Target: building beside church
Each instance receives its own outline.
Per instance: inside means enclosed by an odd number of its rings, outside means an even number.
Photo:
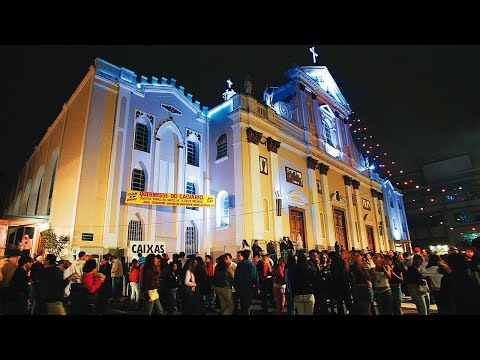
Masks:
[[[386,224],[391,221],[390,210],[385,209],[384,197],[385,181],[372,171],[352,140],[348,118],[352,111],[325,66],[294,67],[285,73],[289,81],[279,87],[266,89],[263,101],[256,100],[249,94],[236,94],[230,81],[222,103],[210,110],[204,107],[172,79],[141,76],[139,82],[134,72],[97,59],[36,148],[23,169],[4,218],[10,221],[7,242],[13,242],[28,231],[35,251],[39,250],[39,233],[50,225],[58,235],[70,235],[72,250],[83,250],[99,256],[107,252],[130,256],[128,248],[134,241],[163,244],[166,252],[210,253],[214,256],[240,248],[242,239],[259,239],[263,244],[271,239],[277,241],[284,235],[301,239],[305,249],[332,249],[336,241],[348,248],[382,251],[395,248],[392,240],[397,240]],[[157,193],[190,194],[210,194],[216,197],[215,207],[159,206],[124,204],[127,190]],[[408,231],[399,236],[408,241]]]

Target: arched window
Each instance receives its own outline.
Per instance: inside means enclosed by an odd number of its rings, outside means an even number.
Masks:
[[[269,231],[269,211],[268,200],[265,198],[263,198],[263,215],[264,231]]]
[[[149,138],[148,129],[147,125],[140,122],[137,122],[135,128],[135,136],[134,147],[137,151],[138,150],[146,152],[149,152],[148,143],[149,145]]]
[[[217,196],[216,212],[217,218],[217,227],[220,227],[229,226],[229,206],[230,208],[229,194],[225,190],[221,190]]]
[[[145,191],[145,175],[143,170],[141,169],[133,169],[132,173],[131,186],[131,190]]]
[[[49,195],[47,205],[47,215],[50,215],[51,205],[53,193],[54,186],[56,173],[58,161],[58,158],[57,158],[53,167],[53,170],[50,184]]]
[[[198,250],[198,232],[196,227],[193,222],[188,226],[187,226],[185,234],[185,250],[184,250],[187,255],[195,254]]]
[[[198,143],[188,140],[187,143],[187,164],[199,167],[199,158],[198,153],[199,148]]]
[[[195,182],[187,182],[186,187],[186,194],[196,194]],[[186,209],[198,211],[198,207],[186,207]]]
[[[34,215],[37,215],[38,213],[38,208],[40,197],[40,192],[41,186],[43,182],[43,176],[41,180],[38,188],[36,200],[35,204]]]
[[[224,134],[220,136],[217,141],[217,155],[216,160],[221,159],[225,157],[227,157],[227,136],[228,135]]]
[[[19,214],[20,202],[21,204],[22,191],[20,191],[17,196],[16,201],[15,199],[15,204],[13,208],[12,214]]]
[[[142,224],[141,220],[132,220],[129,222],[128,229],[128,240],[131,241],[143,241],[143,233]]]
[[[32,184],[32,180],[29,180],[25,188],[25,189],[22,200],[20,205],[19,214],[27,214],[27,205],[31,190]]]

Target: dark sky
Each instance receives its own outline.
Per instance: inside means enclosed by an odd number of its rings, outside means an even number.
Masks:
[[[260,99],[267,83],[275,87],[285,81],[283,73],[293,65],[313,65],[312,58],[308,48],[314,44],[301,45],[143,45],[139,46],[31,45],[1,46],[0,64],[2,126],[0,178],[0,189],[5,189],[7,184],[15,181],[25,162],[93,63],[95,57],[100,57],[116,65],[128,68],[139,75],[174,78],[203,105],[212,107],[219,103],[229,77],[236,92],[242,91],[245,76],[249,73],[253,81],[253,95]],[[463,154],[470,153],[475,165],[480,163],[477,141],[480,134],[480,126],[476,107],[480,102],[480,46],[406,45],[314,45],[318,54],[317,65],[326,65],[358,118],[368,127],[367,131],[397,165],[392,169],[409,171],[422,164]]]

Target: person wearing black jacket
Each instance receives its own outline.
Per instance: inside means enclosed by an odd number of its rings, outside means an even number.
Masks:
[[[177,302],[178,297],[179,283],[180,278],[177,271],[178,269],[178,262],[171,262],[168,266],[168,272],[165,278],[165,283],[167,295],[167,305],[168,315],[178,315],[178,300]]]
[[[17,269],[15,271],[10,282],[7,295],[7,314],[12,315],[27,315],[28,313],[29,286],[30,280],[28,273],[33,263],[33,259],[31,257],[23,255],[19,260]]]
[[[312,268],[308,264],[307,258],[304,253],[300,253],[297,260],[297,263],[294,269],[293,279],[295,286],[294,292],[295,296],[294,297],[298,315],[313,315],[314,304],[313,285],[315,274]]]

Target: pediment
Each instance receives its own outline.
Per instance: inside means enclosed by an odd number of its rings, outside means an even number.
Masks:
[[[293,190],[289,192],[288,196],[288,200],[293,203],[299,204],[300,205],[304,205],[308,204],[308,200],[305,195],[300,192]]]

